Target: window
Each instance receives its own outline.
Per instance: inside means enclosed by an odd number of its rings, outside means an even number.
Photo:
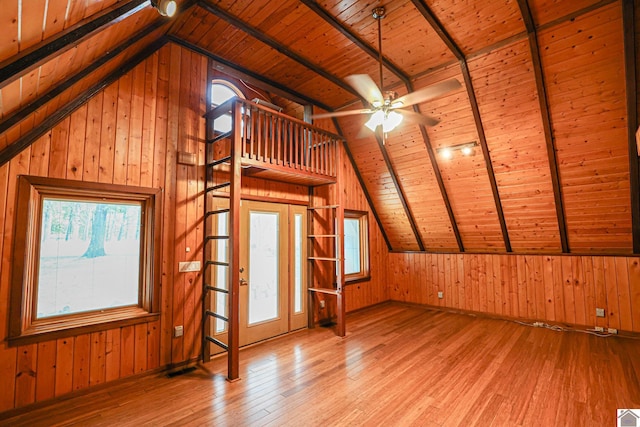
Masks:
[[[157,288],[154,284],[159,278],[159,263],[153,249],[159,245],[160,213],[160,191],[155,189],[78,182],[36,177],[20,176],[19,180],[17,209],[25,214],[16,218],[10,325],[10,341],[23,342],[54,338],[84,332],[116,327],[115,323],[145,321],[157,311]]]
[[[353,281],[366,280],[370,279],[369,262],[368,235],[368,229],[367,212],[351,211],[345,210],[344,229],[344,247],[345,257],[344,266],[345,282]]]
[[[243,94],[234,86],[224,80],[217,79],[212,81],[211,90],[211,101],[212,107],[217,107],[230,99],[235,97],[244,98]],[[226,114],[221,116],[214,121],[214,129],[216,132],[225,133],[231,130],[231,114]]]

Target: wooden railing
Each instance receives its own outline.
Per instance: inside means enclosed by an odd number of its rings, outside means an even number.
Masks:
[[[313,174],[336,178],[337,169],[336,164],[338,145],[342,138],[338,136],[276,111],[242,99],[232,99],[210,111],[207,115],[212,121],[230,116],[232,125],[229,136],[237,135],[235,127],[240,126],[239,133],[241,140],[241,152],[242,164],[268,169],[276,169],[292,173]],[[225,136],[218,134],[217,139]]]

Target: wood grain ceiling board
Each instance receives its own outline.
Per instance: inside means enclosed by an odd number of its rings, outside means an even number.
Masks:
[[[493,1],[479,0],[473,0],[461,2],[446,0],[425,0],[426,4],[439,19],[447,31],[465,55],[469,54],[526,31],[516,0]]]
[[[372,9],[377,6],[384,5],[386,10],[386,17],[381,20],[382,32],[382,49],[385,57],[400,68],[404,72],[411,76],[439,66],[454,59],[453,53],[449,50],[434,30],[429,26],[416,8],[409,2],[367,2],[363,1],[351,2],[347,6],[344,1],[334,0],[321,0],[319,4],[348,28],[355,32],[370,45],[378,49],[378,27],[377,22],[372,16]]]
[[[521,40],[490,53],[475,57],[468,62],[486,135],[512,248],[515,252],[561,252],[561,247],[553,191],[539,103],[537,98],[535,77],[532,70],[531,57],[527,40]]]
[[[304,93],[313,98],[322,100],[332,106],[336,107],[344,104],[346,99],[354,99],[354,95],[339,87],[324,77],[278,51],[210,13],[203,17],[199,11],[193,11],[203,23],[196,31],[189,32],[187,26],[183,25],[175,30],[175,35],[199,46],[238,65],[281,83],[300,93]]]
[[[505,246],[486,167],[480,146],[477,146],[473,156],[455,156],[448,160],[438,156],[437,160],[464,246],[466,251],[505,251]],[[463,87],[447,95],[420,105],[421,111],[442,120],[437,126],[426,128],[434,150],[443,147],[448,147],[479,140],[467,93]],[[442,70],[416,80],[415,87],[419,88],[452,78],[462,82],[461,70],[458,63]]]
[[[0,136],[0,150],[16,140],[41,123],[48,117],[91,86],[125,64],[128,60],[154,41],[158,40],[166,30],[164,26],[150,33],[108,62],[62,93],[45,104],[45,105]],[[0,90],[0,96],[4,97],[6,90],[11,90],[15,87],[13,83]],[[8,97],[18,96],[18,94],[13,95],[5,95]],[[43,79],[50,77],[43,75]],[[59,60],[57,65],[62,65]],[[55,59],[61,59],[61,57]]]
[[[132,33],[131,29],[142,29],[158,18],[157,12],[150,8],[141,11],[106,29],[96,34],[69,50],[58,56],[54,57],[40,66],[1,89],[3,101],[2,110],[3,117],[11,113],[20,107],[27,104],[48,91],[53,87],[86,67],[106,52],[111,50],[131,37]]]
[[[415,219],[422,240],[427,251],[457,251],[458,247],[449,216],[433,170],[430,163],[428,152],[421,134],[417,126],[413,125],[402,125],[389,134],[386,141],[386,147],[407,199],[407,204]]]
[[[393,250],[419,250],[418,244],[390,174],[385,164],[382,154],[374,137],[357,138],[365,120],[355,117],[339,119],[340,126],[348,142],[349,148],[365,184],[366,188]]]
[[[363,55],[361,50],[346,37],[315,13],[299,2],[294,0],[278,2],[271,2],[269,8],[262,8],[258,14],[250,7],[244,8],[236,17],[306,59],[314,63],[317,67],[326,71],[341,79],[351,74],[364,73],[375,77],[377,82],[378,68],[376,59]],[[385,76],[385,84],[395,84],[399,81],[397,77],[387,72]],[[357,99],[356,95],[352,95],[344,101]]]
[[[27,2],[23,0],[6,0],[1,3],[3,9],[0,19],[0,24],[3,29],[0,33],[0,62],[36,44],[49,37],[53,36],[63,30],[70,27],[100,11],[118,3],[118,0],[96,0],[88,2],[76,0],[31,0]]]
[[[562,0],[528,0],[528,2],[532,15],[537,26],[546,24],[555,20],[561,17],[566,16],[581,10],[582,9],[596,5],[603,0],[574,0],[570,1]]]
[[[540,52],[547,88],[565,206],[569,243],[572,252],[626,253],[632,250],[629,167],[626,127],[625,91],[621,5],[615,3],[539,33]]]

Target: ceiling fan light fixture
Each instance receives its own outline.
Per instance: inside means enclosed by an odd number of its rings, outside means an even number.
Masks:
[[[382,124],[383,126],[383,132],[387,133],[391,131],[397,127],[403,120],[403,116],[397,112],[393,111],[389,111],[385,116]]]
[[[173,17],[177,10],[177,4],[175,0],[151,0],[151,5],[157,9],[160,15],[169,17]]]
[[[465,156],[469,156],[473,155],[478,144],[476,141],[473,141],[468,143],[460,144],[448,147],[441,147],[436,150],[441,157],[446,160],[453,158],[454,152],[458,152]]]
[[[384,123],[385,116],[383,111],[382,110],[378,110],[373,113],[369,119],[365,124],[365,126],[373,132],[375,132],[378,126],[379,126]]]

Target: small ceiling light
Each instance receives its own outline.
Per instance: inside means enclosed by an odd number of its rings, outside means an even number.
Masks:
[[[177,10],[177,4],[175,0],[151,0],[151,5],[157,9],[161,16],[173,17]]]
[[[439,155],[444,159],[449,159],[453,158],[455,152],[460,152],[464,156],[471,156],[474,152],[474,148],[478,146],[477,141],[473,141],[468,143],[460,144],[448,147],[441,147],[436,150]]]

